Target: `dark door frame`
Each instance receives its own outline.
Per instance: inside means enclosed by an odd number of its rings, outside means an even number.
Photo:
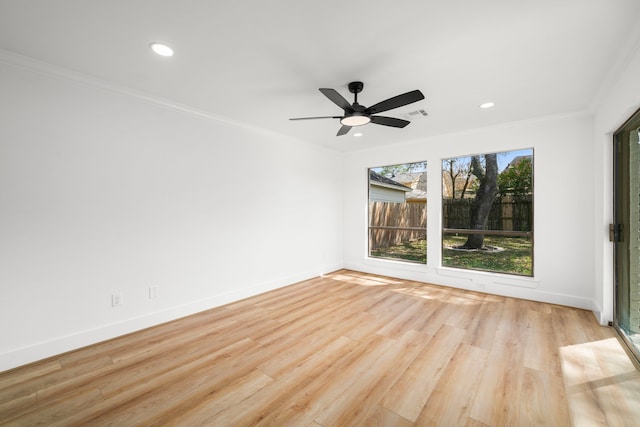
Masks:
[[[626,333],[620,326],[618,311],[618,298],[619,292],[624,292],[623,287],[628,286],[628,283],[620,283],[628,279],[628,272],[621,274],[623,260],[622,257],[628,257],[628,251],[621,251],[621,246],[630,240],[629,225],[624,223],[628,215],[620,209],[621,201],[628,207],[629,178],[630,174],[628,159],[629,154],[628,145],[628,136],[624,133],[640,125],[640,108],[621,126],[613,134],[613,223],[610,228],[610,238],[613,242],[614,284],[613,289],[613,326],[630,353],[636,358],[636,362],[640,364],[640,350],[628,337]]]

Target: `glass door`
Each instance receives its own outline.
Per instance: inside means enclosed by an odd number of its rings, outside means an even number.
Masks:
[[[635,355],[640,361],[640,111],[637,111],[614,135],[614,222],[610,229],[610,238],[614,242],[615,295],[614,326]]]

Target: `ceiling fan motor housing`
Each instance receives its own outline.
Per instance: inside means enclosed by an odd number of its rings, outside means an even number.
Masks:
[[[357,81],[355,81],[348,84],[348,88],[350,92],[356,94],[362,92],[364,86],[363,82]]]

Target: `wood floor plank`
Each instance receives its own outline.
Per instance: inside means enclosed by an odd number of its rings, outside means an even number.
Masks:
[[[162,341],[147,344],[145,351],[130,355],[123,359],[118,358],[118,362],[86,373],[82,375],[77,375],[64,381],[60,380],[50,385],[43,386],[38,392],[39,403],[46,403],[50,401],[63,398],[68,393],[72,393],[83,387],[100,387],[106,396],[116,393],[110,390],[108,384],[119,383],[121,389],[127,387],[131,384],[143,381],[148,377],[154,377],[185,363],[196,359],[213,350],[213,348],[200,346],[196,348],[191,347],[194,340],[199,341],[214,333],[228,330],[229,326],[237,324],[234,322],[222,322],[214,326],[203,326],[199,329],[190,329],[190,334],[183,334],[170,342]],[[112,383],[112,378],[126,378],[129,382],[116,381]]]
[[[245,400],[273,381],[273,379],[259,370],[254,370],[225,386],[210,392],[206,399],[201,400],[188,409],[179,412],[175,411],[173,416],[168,417],[166,416],[155,420],[150,420],[147,426],[169,426],[206,425],[207,421],[225,409],[233,406],[238,402]]]
[[[519,401],[521,397],[524,368],[524,343],[511,330],[499,329],[485,366],[482,371],[482,378],[477,391],[477,396],[473,403],[470,415],[474,419],[489,425],[517,425],[519,417]]]
[[[324,409],[339,399],[342,393],[357,379],[358,375],[363,375],[363,371],[370,369],[373,363],[394,345],[394,341],[383,336],[373,335],[366,340],[358,343],[349,354],[336,363],[329,366],[315,378],[310,378],[309,382],[295,395],[274,403],[268,412],[256,425],[304,425],[314,420],[320,424],[324,424],[317,419]],[[329,381],[329,378],[335,378],[340,380]]]
[[[424,332],[431,335],[435,335],[442,326],[442,325],[446,323],[448,318],[452,315],[455,310],[455,306],[449,304],[444,301],[439,301],[435,309],[431,314],[427,320],[427,325],[421,330]]]
[[[0,403],[0,412],[3,418],[10,419],[16,418],[38,408],[37,392],[35,392],[30,394],[17,397],[2,403]]]
[[[391,388],[381,402],[382,406],[408,420],[415,421],[422,410],[448,364],[453,357],[458,347],[465,335],[465,331],[448,325],[443,325],[433,338],[431,338],[425,347],[416,357],[414,361]]]
[[[412,422],[385,408],[377,405],[362,425],[373,427],[410,427],[414,425]]]
[[[536,426],[547,426],[551,413],[553,419],[558,421],[562,425],[570,425],[571,423],[566,399],[564,397],[563,388],[563,384],[560,376],[525,367],[523,373],[521,398],[518,403],[519,405],[517,425]]]
[[[170,372],[174,372],[188,365],[205,361],[213,354],[237,343],[244,343],[257,347],[254,341],[237,333],[237,329],[234,324],[234,329],[229,330],[229,334],[216,334],[193,342],[189,345],[169,349],[164,353],[160,353],[147,359],[137,360],[135,364],[126,365],[113,374],[107,375],[103,378],[96,381],[96,385],[100,387],[101,391],[106,397],[110,397],[138,383],[146,382]]]
[[[423,301],[417,300],[406,306],[404,311],[389,321],[385,323],[383,327],[377,331],[377,334],[393,338],[398,338],[410,330],[415,330],[416,323],[416,319],[420,319],[421,313],[425,311]]]
[[[267,360],[257,368],[276,380],[290,371],[292,366],[297,366],[316,354],[332,342],[345,335],[348,330],[358,324],[362,318],[357,316],[351,316],[351,318],[334,323],[329,326],[325,326],[322,330],[318,330],[314,333],[303,337],[293,337],[292,345]]]
[[[222,350],[214,357],[208,357],[207,363],[197,362],[197,365],[182,369],[179,376],[172,374],[170,381],[166,377],[156,379],[157,385],[162,390],[130,400],[125,404],[120,406],[117,412],[109,412],[91,420],[91,423],[121,425],[128,423],[143,425],[164,424],[176,414],[186,413],[222,388],[246,375],[246,369],[261,362],[266,355],[260,352],[260,347],[250,347],[245,350],[241,350],[235,344]],[[242,356],[238,356],[235,365],[228,365],[228,360],[233,354],[237,354],[241,351]],[[161,384],[170,384],[170,387],[162,387]]]
[[[467,331],[464,342],[470,345],[489,351],[493,344],[497,327],[502,318],[502,312],[504,305],[504,298],[492,295],[486,295],[475,314],[466,327],[464,327]]]
[[[599,326],[592,313],[579,309],[497,296],[346,270],[340,271],[292,285],[5,372],[0,372],[0,426],[139,425],[294,426],[434,426],[577,425],[640,425],[640,376],[611,328]]]
[[[407,331],[404,335],[394,342],[391,348],[373,363],[379,367],[375,369],[369,369],[355,376],[355,381],[330,405],[322,410],[316,421],[323,425],[362,425],[373,411],[389,389],[413,361],[419,352],[425,348],[429,341],[429,337],[415,331]]]
[[[290,396],[304,396],[308,394],[303,392],[313,380],[324,373],[339,360],[354,354],[359,343],[344,337],[340,337],[307,360],[302,364],[295,367],[284,377],[274,381],[246,399],[236,405],[226,408],[207,421],[213,425],[248,425],[255,426],[265,422],[268,418],[278,413],[275,409],[280,407]],[[303,424],[311,423],[312,419],[308,419]],[[251,411],[246,410],[251,407]]]
[[[416,421],[416,425],[464,425],[470,415],[469,412],[474,400],[483,370],[487,360],[488,352],[473,346],[463,344],[458,346],[453,357],[450,361]]]
[[[445,322],[446,324],[463,329],[467,329],[474,318],[477,312],[482,304],[484,299],[484,295],[474,292],[466,292],[458,291],[449,296],[446,301],[453,309]]]
[[[51,426],[61,422],[83,408],[92,407],[104,401],[104,400],[98,389],[84,389],[71,395],[66,396],[64,400],[64,405],[61,405],[56,402],[41,406],[35,411],[29,412],[11,420],[9,425],[24,426]]]
[[[217,351],[213,351],[207,355],[156,375],[132,382],[126,375],[116,378],[102,386],[101,395],[108,396],[103,401],[91,406],[87,406],[68,415],[65,419],[61,420],[60,425],[122,425],[125,421],[136,418],[141,419],[137,424],[142,424],[142,418],[155,416],[162,404],[166,392],[174,392],[173,384],[180,384],[180,380],[184,378],[191,373],[222,360],[228,360],[227,356],[231,351],[244,352],[254,351],[258,349],[257,344],[248,338]],[[113,390],[119,390],[115,394]]]
[[[485,424],[470,417],[469,417],[464,425],[464,427],[488,427],[487,424]]]
[[[277,319],[279,324],[277,328],[273,328],[260,335],[253,335],[257,342],[265,344],[284,335],[305,335],[316,325],[322,325],[321,320],[340,310],[343,307],[349,304],[349,301],[341,300],[331,300],[323,299],[307,305],[298,310],[294,311],[272,313],[271,316]]]
[[[47,388],[56,384],[64,383],[87,374],[94,372],[99,369],[114,365],[108,355],[102,355],[92,360],[86,359],[86,363],[75,365],[67,369],[54,370],[38,377],[32,378],[22,383],[15,382],[12,386],[0,391],[0,402],[5,402],[11,399],[18,399],[36,392],[40,395]]]
[[[582,325],[584,318],[579,315],[579,310],[566,307],[553,307],[552,310],[555,324],[554,325],[554,332],[556,336],[557,344],[560,346],[564,346],[584,343],[590,341],[591,338],[588,336],[583,324]]]
[[[3,372],[0,372],[0,391],[8,388],[17,384],[23,384],[29,381],[62,369],[60,361],[56,359],[52,360],[48,359],[41,362],[37,362],[17,369]]]
[[[524,366],[554,375],[560,376],[561,372],[559,352],[553,329],[553,319],[551,315],[532,310],[528,310],[527,315],[528,326],[526,334],[523,338],[525,344],[524,351]]]

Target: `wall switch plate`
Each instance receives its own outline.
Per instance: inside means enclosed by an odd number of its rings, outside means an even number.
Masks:
[[[121,293],[115,293],[117,294],[112,294],[112,307],[114,307],[121,306],[123,303],[123,297]]]
[[[153,286],[149,287],[149,299],[154,299],[158,298],[159,291],[159,287],[157,286]]]

